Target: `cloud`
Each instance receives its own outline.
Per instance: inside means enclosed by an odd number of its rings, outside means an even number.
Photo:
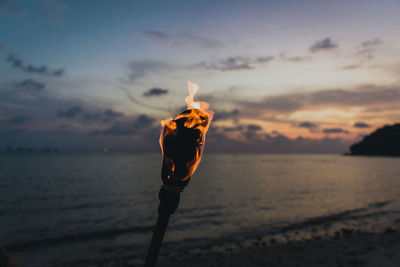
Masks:
[[[143,93],[143,96],[147,97],[156,96],[161,96],[166,94],[170,91],[168,89],[156,88],[152,88]]]
[[[290,138],[278,132],[270,134],[261,132],[255,135],[246,133],[244,136],[245,140],[229,138],[230,131],[231,132],[229,127],[223,128],[212,126],[207,136],[207,141],[205,147],[206,151],[228,153],[342,153],[347,152],[352,140],[348,141],[338,138],[331,138],[327,137],[322,139],[314,139],[301,137],[295,138]],[[238,130],[245,132],[246,130],[246,126],[237,126]]]
[[[282,95],[265,97],[264,99],[256,101],[242,100],[236,100],[235,104],[247,112],[254,113],[263,113],[266,111],[272,111],[282,113],[290,113],[295,111],[312,107],[322,106],[327,107],[348,107],[359,106],[380,105],[400,102],[400,86],[385,86],[365,85],[352,89],[329,89],[303,93],[291,93]]]
[[[10,124],[22,124],[31,120],[31,117],[26,116],[22,115],[18,115],[16,116],[15,116],[11,118],[7,121],[9,125]]]
[[[189,66],[189,68],[194,69],[206,70],[225,71],[250,70],[261,66],[266,64],[275,58],[271,56],[266,56],[251,58],[253,57],[246,57],[238,56],[236,57],[230,57],[214,61],[207,62],[203,61]]]
[[[162,73],[166,71],[181,70],[183,69],[190,70],[222,71],[223,72],[230,71],[249,70],[258,68],[263,66],[275,59],[271,56],[248,57],[240,56],[235,57],[229,57],[217,60],[207,61],[203,61],[189,65],[185,66],[170,65],[164,62],[158,61],[149,60],[139,61],[135,61],[131,62],[128,66],[128,81],[125,83],[134,83],[139,80],[150,75],[154,74],[158,74]]]
[[[52,70],[48,68],[48,67],[44,65],[40,66],[35,66],[31,64],[24,64],[24,62],[14,54],[9,54],[6,60],[8,62],[15,68],[19,69],[25,72],[44,75],[52,76],[57,77],[62,76],[64,73],[64,69],[61,68],[56,70]]]
[[[247,125],[247,130],[250,131],[254,132],[262,130],[262,127],[256,124],[251,124]]]
[[[61,69],[56,70],[52,71],[52,76],[62,76],[64,73],[64,69],[61,68]]]
[[[85,122],[90,123],[96,121],[100,121],[102,117],[102,113],[95,113],[87,112],[83,114],[83,118]],[[72,116],[70,117],[76,117],[74,116],[76,115]]]
[[[335,43],[329,38],[325,38],[325,39],[318,41],[313,45],[311,46],[309,50],[314,53],[316,52],[323,51],[329,51],[337,48],[338,46],[339,45]]]
[[[18,59],[14,54],[9,54],[7,58],[7,61],[11,63],[13,67],[17,68],[24,69],[24,66],[22,60]]]
[[[353,127],[356,128],[369,128],[372,126],[368,124],[363,122],[357,122],[355,123],[354,123]]]
[[[241,70],[246,69],[244,70],[252,69],[248,63],[239,58],[230,57],[230,58],[225,59],[221,60],[218,62],[205,62],[205,61],[197,63],[191,66],[194,69],[216,70],[222,71],[235,70]]]
[[[28,132],[37,130],[44,131],[56,130],[61,131],[75,131],[83,133],[88,133],[96,129],[103,129],[119,121],[124,121],[130,118],[121,113],[110,108],[103,108],[100,103],[99,106],[89,105],[81,100],[69,99],[54,97],[51,93],[42,94],[38,94],[35,88],[42,88],[34,83],[29,82],[21,82],[18,86],[13,83],[11,88],[3,87],[0,91],[0,96],[2,109],[0,111],[0,131],[14,130],[24,126]],[[22,124],[29,120],[36,123]],[[65,128],[59,128],[63,124]]]
[[[267,110],[281,112],[291,112],[297,110],[301,108],[305,105],[305,100],[301,98],[297,98],[291,95],[284,95],[280,96],[273,96],[267,97],[260,101],[256,101],[238,100],[236,103],[241,106],[248,110],[248,109],[253,110],[255,109],[260,111],[263,110]]]
[[[0,13],[12,15],[25,15],[27,11],[18,4],[14,2],[16,1],[5,0],[0,0]]]
[[[6,51],[7,49],[7,47],[1,43],[0,44],[0,51]]]
[[[310,122],[303,122],[299,123],[298,127],[303,128],[314,128],[319,127],[315,124]]]
[[[22,104],[20,108],[11,107],[2,109],[2,117],[12,118],[4,122],[0,128],[0,149],[9,146],[17,147],[22,146],[40,147],[48,145],[62,149],[101,151],[105,146],[114,149],[134,151],[159,152],[158,139],[160,128],[156,119],[146,114],[128,116],[114,110],[90,106],[84,103],[66,99],[53,99],[47,94],[42,97],[23,102],[14,102],[18,104]],[[331,139],[317,140],[302,138],[291,139],[279,133],[271,134],[266,134],[261,125],[253,123],[251,124],[241,124],[231,128],[220,126],[213,124],[207,136],[206,150],[217,152],[228,152],[277,153],[298,153],[302,152],[315,153],[339,153],[347,151],[347,146],[339,139]],[[222,117],[227,118],[241,114],[242,111],[228,110]],[[35,121],[35,125],[23,118],[16,118],[17,116],[28,117]],[[54,119],[54,114],[60,115],[63,119]],[[15,125],[8,123],[15,118]],[[240,140],[230,138],[237,136]]]
[[[362,42],[360,46],[364,48],[369,48],[378,46],[382,44],[383,44],[383,40],[379,38],[375,38],[373,39],[367,40],[363,42]]]
[[[130,90],[124,87],[120,86],[119,89],[124,92],[124,93],[128,99],[130,101],[133,103],[152,110],[154,111],[154,110],[170,112],[171,110],[169,109],[157,106],[150,105],[144,102],[142,102],[136,99],[130,91]]]
[[[15,2],[20,2],[18,1],[4,0],[0,0],[0,13],[11,15],[23,16],[28,13],[45,21],[59,24],[63,23],[62,13],[68,9],[64,2],[57,0],[36,0],[29,4],[29,8],[25,8]]]
[[[299,63],[303,62],[310,61],[312,58],[308,56],[287,56],[283,53],[281,54],[280,55],[280,59],[283,61],[294,62]]]
[[[171,35],[165,32],[154,30],[147,30],[142,32],[142,34],[146,37],[159,41],[169,41],[171,39]]]
[[[396,101],[400,101],[400,87],[373,86],[368,85],[362,86],[354,90],[334,89],[317,91],[308,95],[311,97],[311,104],[335,104],[339,106],[351,106],[366,105],[380,103],[387,103]]]
[[[82,133],[73,129],[51,130],[34,130],[22,129],[10,131],[4,131],[0,128],[0,149],[3,149],[7,147],[29,147],[40,150],[44,147],[58,148],[62,151],[88,151],[103,152],[104,147],[108,147],[112,151],[141,152],[155,152],[159,153],[160,149],[157,140],[159,133],[159,129],[156,130],[150,129],[140,135],[133,136],[131,135],[123,136],[107,135]]]
[[[224,46],[221,42],[208,38],[202,36],[192,32],[170,33],[162,31],[152,30],[142,31],[142,33],[145,37],[158,43],[167,43],[176,46],[186,46],[189,44],[197,46],[208,49],[213,49],[213,50],[221,48]]]
[[[362,65],[358,64],[351,64],[349,65],[343,66],[342,69],[345,70],[350,70],[357,69],[362,67]]]
[[[159,127],[155,127],[149,123],[144,127],[138,127],[131,129],[133,124],[135,124],[135,118],[125,128],[116,132],[115,129],[108,134],[104,134],[100,132],[95,133],[84,133],[78,132],[72,129],[52,130],[30,130],[26,129],[8,130],[0,129],[0,149],[11,146],[16,147],[21,146],[39,148],[46,146],[57,147],[63,150],[77,150],[102,151],[105,146],[117,150],[137,152],[159,152],[159,146],[157,141],[159,134]],[[207,135],[207,139],[205,147],[206,153],[212,152],[233,153],[343,153],[348,151],[348,148],[352,141],[346,141],[339,138],[332,138],[314,139],[301,137],[293,139],[281,134],[264,134],[260,133],[253,139],[242,139],[244,140],[233,139],[225,135],[222,129],[212,126]]]
[[[243,125],[237,125],[239,126],[231,127],[223,127],[222,130],[224,132],[241,131],[242,131],[244,127]]]
[[[260,136],[257,132],[257,131],[247,129],[247,131],[242,131],[242,134],[246,140],[251,141],[255,142],[253,141],[260,138],[258,137]]]
[[[104,113],[107,117],[114,118],[119,118],[124,116],[125,115],[121,112],[117,112],[111,109],[108,109],[104,111]]]
[[[15,84],[15,87],[18,89],[22,89],[28,91],[33,91],[37,92],[41,91],[45,89],[45,84],[40,82],[38,82],[32,79],[27,79]]]
[[[126,116],[122,112],[118,112],[111,109],[107,109],[103,111],[99,111],[99,108],[95,108],[87,107],[85,109],[88,110],[93,110],[84,112],[84,108],[82,106],[75,105],[67,109],[62,109],[57,111],[56,117],[61,118],[75,119],[75,121],[79,121],[83,123],[87,123],[100,122],[104,123],[108,122],[112,122],[116,120],[124,118]]]
[[[28,98],[14,92],[22,91],[16,89],[15,84],[2,84],[0,92],[0,150],[8,146],[18,147],[23,146],[29,146],[35,148],[46,146],[58,147],[62,149],[87,150],[102,150],[105,146],[123,150],[138,151],[157,151],[158,147],[157,137],[161,131],[158,123],[150,124],[156,120],[148,115],[138,116],[129,116],[110,108],[105,108],[100,104],[93,106],[80,100],[55,97],[50,94],[42,94],[38,97]],[[132,135],[127,134],[130,130]]]
[[[260,139],[259,138],[259,133],[262,129],[262,127],[256,124],[249,124],[244,127],[245,130],[242,130],[242,135],[248,140]]]
[[[74,106],[66,110],[59,110],[56,115],[57,117],[62,118],[72,118],[82,113],[82,108],[79,106]]]
[[[62,15],[68,8],[66,4],[62,1],[58,0],[36,0],[35,2],[37,6],[36,9],[37,14],[45,21],[52,23],[59,24],[63,24],[64,22]]]
[[[379,38],[375,38],[373,39],[367,40],[363,42],[358,46],[355,48],[357,49],[356,56],[360,57],[363,59],[368,60],[372,60],[379,45],[383,44],[383,40]]]
[[[263,129],[260,125],[252,123],[253,124],[243,124],[232,127],[220,126],[214,126],[216,127],[214,128],[223,133],[235,132],[239,132],[245,139],[250,140],[258,139],[262,135],[261,130]]]
[[[108,122],[115,121],[115,120],[123,118],[125,115],[121,112],[117,112],[111,109],[108,109],[103,112],[88,112],[84,113],[82,119],[83,117],[84,122],[88,123],[97,122]]]
[[[133,135],[138,134],[147,130],[152,127],[152,126],[155,121],[155,119],[145,114],[142,114],[130,121],[117,122],[112,125],[111,126],[104,130],[99,132],[95,132],[95,134],[114,135]]]
[[[349,134],[349,132],[348,131],[341,128],[325,128],[324,130],[323,128],[323,133],[330,134],[340,133]]]
[[[130,63],[128,67],[130,72],[128,76],[129,81],[132,82],[136,82],[137,80],[147,76],[150,74],[153,74],[158,73],[164,71],[169,68],[171,67],[166,64],[166,63],[159,61],[153,61],[147,60],[149,61],[135,61]]]
[[[308,129],[310,133],[314,133],[320,131],[318,130],[319,126],[317,124],[307,121],[303,121],[305,122],[296,123],[298,124],[293,124],[295,127],[304,128]]]
[[[75,106],[81,106],[83,101],[62,98],[58,97],[54,97],[54,94],[46,90],[46,84],[31,79],[27,79],[20,82],[14,83],[4,83],[0,85],[0,100],[2,108],[0,111],[0,117],[7,117],[9,118],[18,115],[23,115],[31,117],[37,122],[37,125],[50,125],[58,120],[54,120],[55,114],[62,109],[66,109]]]
[[[213,119],[214,121],[218,121],[223,120],[232,119],[236,122],[238,121],[239,117],[239,113],[240,113],[239,109],[235,109],[231,111],[220,110],[222,111],[215,110],[214,116]]]
[[[262,130],[262,128],[260,125],[256,124],[241,124],[233,127],[229,127],[223,126],[224,127],[217,126],[224,132],[241,131],[245,132],[246,131],[257,132]]]

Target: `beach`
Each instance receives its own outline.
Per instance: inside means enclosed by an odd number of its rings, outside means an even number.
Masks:
[[[207,250],[199,250],[193,254],[179,255],[172,258],[161,259],[159,267],[180,266],[260,266],[362,266],[368,266],[375,267],[379,266],[392,267],[396,267],[400,266],[400,234],[399,229],[388,228],[382,232],[365,232],[352,229],[343,229],[337,232],[332,236],[320,235],[320,231],[315,230],[314,237],[305,240],[291,239],[291,234],[281,234],[280,239],[274,238],[261,239],[247,244],[227,245],[224,247],[214,247]]]

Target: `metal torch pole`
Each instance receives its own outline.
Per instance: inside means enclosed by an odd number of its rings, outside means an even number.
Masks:
[[[172,215],[177,209],[179,204],[180,198],[180,192],[178,192],[167,190],[165,186],[162,186],[159,192],[159,197],[160,203],[158,209],[158,217],[157,222],[155,227],[147,254],[144,266],[147,267],[152,267],[156,266],[158,257],[162,243],[164,235],[166,231],[168,224],[171,213]]]

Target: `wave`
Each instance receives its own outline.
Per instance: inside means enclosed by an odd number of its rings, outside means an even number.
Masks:
[[[399,211],[389,210],[380,210],[384,207],[391,203],[391,201],[380,202],[372,203],[364,207],[356,209],[342,211],[337,213],[309,218],[295,223],[281,223],[277,226],[269,226],[260,230],[260,227],[249,229],[242,229],[242,231],[232,233],[221,237],[213,238],[209,237],[203,238],[187,238],[178,242],[165,242],[165,247],[182,247],[183,250],[189,250],[195,248],[202,248],[229,243],[244,242],[242,241],[258,238],[262,236],[268,236],[276,234],[282,234],[289,231],[302,230],[308,229],[311,227],[324,226],[328,226],[336,222],[343,222],[351,220],[355,220],[378,217],[389,214],[399,213]],[[175,228],[188,227],[193,226],[192,224],[188,225],[182,225],[184,224],[173,227]],[[209,220],[208,224],[212,223]]]
[[[255,238],[262,236],[296,230],[301,230],[316,226],[326,226],[336,222],[341,222],[381,216],[390,213],[395,213],[399,211],[380,210],[392,202],[389,201],[372,203],[365,207],[361,208],[344,211],[327,215],[309,218],[302,221],[283,225],[281,222],[279,226],[272,226],[262,229],[258,228],[232,233],[228,236],[216,238],[199,238],[191,238],[180,241],[183,244],[190,247],[189,243],[199,244],[204,242],[206,243],[211,242],[215,244]],[[5,246],[10,252],[22,250],[56,245],[75,242],[81,242],[99,239],[111,238],[129,233],[148,233],[153,231],[154,225],[147,225],[143,226],[136,226],[118,229],[80,233],[62,236],[54,238],[50,238],[5,244]],[[201,225],[222,225],[227,222],[218,217],[222,215],[219,211],[211,212],[199,215],[193,215],[187,216],[188,221],[169,226],[170,231],[180,231],[186,229],[191,229],[199,227]],[[214,219],[210,220],[210,217],[216,217],[220,219]],[[182,213],[190,212],[190,210],[184,210]],[[220,207],[214,207],[214,210],[218,210]],[[171,242],[166,242],[168,247]]]
[[[279,232],[284,232],[294,230],[299,230],[310,227],[315,226],[320,226],[329,225],[335,222],[350,220],[354,220],[366,218],[376,217],[384,215],[394,211],[380,211],[364,214],[357,214],[364,211],[363,209],[356,209],[354,210],[346,211],[326,216],[321,216],[308,219],[301,222],[291,224],[287,226],[281,228]]]
[[[72,205],[61,207],[38,208],[36,208],[24,209],[24,213],[29,214],[49,213],[53,212],[57,212],[74,211],[94,209],[99,209],[111,206],[116,206],[117,201],[109,201],[111,202],[93,203],[84,203],[76,205]],[[7,215],[8,214],[16,214],[20,213],[20,210],[16,208],[10,209],[10,208],[6,210]],[[120,205],[120,207],[124,206],[125,205]]]
[[[355,220],[378,217],[390,214],[396,214],[400,212],[396,210],[379,210],[392,202],[386,201],[384,202],[380,202],[372,203],[362,208],[348,210],[328,215],[309,218],[299,222],[286,224],[280,223],[280,226],[270,226],[260,229],[260,227],[243,229],[240,231],[231,233],[224,236],[215,238],[211,237],[187,238],[180,241],[165,242],[164,247],[164,251],[169,251],[169,253],[184,254],[188,253],[191,249],[208,249],[214,246],[223,246],[226,244],[240,244],[248,240],[258,239],[261,237],[272,236],[276,234],[283,234],[289,231],[304,230],[314,227],[328,226],[336,222],[345,222],[349,220]]]
[[[149,225],[147,226],[137,226],[125,228],[108,230],[102,231],[97,231],[81,233],[66,235],[54,238],[49,238],[34,240],[23,242],[9,243],[4,245],[6,249],[12,252],[33,248],[39,248],[56,245],[74,242],[79,242],[93,240],[108,238],[112,238],[121,235],[129,233],[144,233],[153,231],[154,225]]]

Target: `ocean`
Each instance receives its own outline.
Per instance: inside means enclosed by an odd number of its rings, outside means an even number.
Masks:
[[[183,193],[178,211],[172,215],[161,252],[161,258],[230,243],[236,243],[285,232],[292,231],[303,238],[313,234],[315,228],[324,228],[327,233],[344,228],[364,230],[375,230],[399,223],[400,213],[400,158],[380,157],[354,157],[338,155],[282,155],[260,154],[213,154],[205,152],[202,162]],[[32,153],[0,153],[0,240],[14,260],[22,266],[136,266],[143,262],[157,216],[158,192],[161,184],[160,171],[162,159],[160,154],[94,153]]]

